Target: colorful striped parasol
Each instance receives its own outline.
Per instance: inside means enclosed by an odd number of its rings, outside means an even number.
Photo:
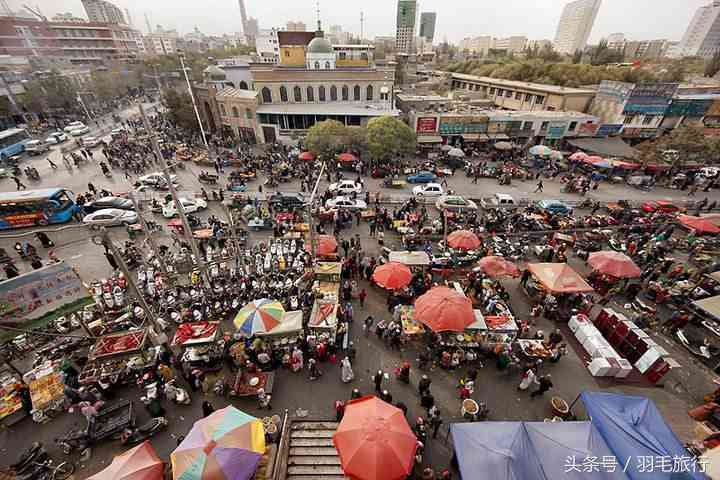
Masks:
[[[261,421],[232,407],[232,405],[214,412],[209,416],[196,422],[186,437],[171,455],[171,461],[173,473],[173,480],[249,480],[254,476],[260,460],[265,451],[265,434]]]
[[[282,317],[285,311],[281,303],[275,300],[265,299],[260,299],[252,302],[246,305],[239,311],[234,320],[235,327],[241,332],[248,336],[258,333],[266,333],[281,323]]]

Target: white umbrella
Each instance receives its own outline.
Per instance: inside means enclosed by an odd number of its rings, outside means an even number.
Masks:
[[[549,156],[552,151],[553,150],[548,147],[543,145],[537,145],[529,149],[530,154],[540,156]]]
[[[502,141],[501,142],[497,142],[494,146],[495,149],[500,150],[510,150],[514,147],[513,146],[510,142],[506,142]]]
[[[563,154],[561,152],[557,151],[552,151],[549,156],[550,159],[555,160],[563,160],[564,158]]]
[[[448,156],[461,158],[465,157],[465,153],[460,149],[458,148],[454,148],[447,152]]]
[[[451,150],[454,148],[450,145],[449,145],[445,144],[447,145],[442,145],[440,149],[446,152]]]

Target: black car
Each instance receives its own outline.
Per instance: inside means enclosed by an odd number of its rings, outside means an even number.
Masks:
[[[125,198],[108,196],[110,197],[104,197],[85,204],[84,206],[85,212],[90,213],[99,210],[111,208],[126,210],[134,210],[134,205],[132,201]]]
[[[305,206],[305,199],[302,193],[279,193],[281,192],[272,194],[269,200],[273,207],[274,208],[299,208]]]

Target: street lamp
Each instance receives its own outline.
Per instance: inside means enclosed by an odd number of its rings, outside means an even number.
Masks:
[[[192,103],[196,117],[201,133],[203,142],[208,152],[208,157],[210,158],[210,149],[206,137],[205,131],[200,117],[199,112],[196,101],[188,75],[186,67],[184,61],[185,56],[183,50],[178,50],[178,54],[184,76],[186,80],[188,91],[190,95]]]

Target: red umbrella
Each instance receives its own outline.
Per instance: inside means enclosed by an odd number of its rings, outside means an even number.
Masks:
[[[373,281],[384,288],[394,290],[403,288],[410,284],[412,277],[412,273],[406,265],[395,262],[389,262],[376,268],[372,276]]]
[[[720,228],[710,219],[702,217],[698,217],[685,215],[679,215],[678,219],[680,223],[687,227],[695,230],[700,233],[720,233]]]
[[[619,252],[609,251],[592,252],[588,258],[587,263],[596,271],[617,278],[638,278],[641,274],[641,270],[628,256]]]
[[[335,254],[337,252],[338,246],[337,240],[333,236],[325,235],[321,235],[317,237],[317,241],[316,254],[322,256],[326,256]],[[310,244],[306,244],[306,250],[310,252]]]
[[[502,257],[496,256],[488,256],[478,260],[478,265],[486,275],[493,277],[498,277],[505,276],[518,277],[520,274],[519,270],[516,265]]]
[[[343,153],[338,156],[338,160],[341,162],[354,162],[358,159],[357,158],[356,156],[350,153]]]
[[[306,152],[308,151],[301,153],[298,157],[298,159],[305,161],[311,161],[315,159],[315,156],[310,152]]]
[[[569,157],[570,160],[575,161],[582,161],[587,158],[589,156],[585,153],[580,151],[573,154]]]
[[[405,479],[412,471],[417,444],[417,438],[408,424],[405,416],[401,410],[373,396],[367,396],[349,401],[346,406],[343,418],[333,438],[333,442],[340,457],[341,465],[346,476],[352,479],[363,480],[396,480]]]
[[[448,245],[452,248],[467,250],[472,250],[480,246],[481,242],[476,234],[467,230],[457,230],[449,235],[447,239]]]
[[[421,322],[436,332],[450,331],[461,332],[466,327],[476,321],[471,300],[454,290],[447,287],[434,287],[416,300],[414,316],[416,320]]]

